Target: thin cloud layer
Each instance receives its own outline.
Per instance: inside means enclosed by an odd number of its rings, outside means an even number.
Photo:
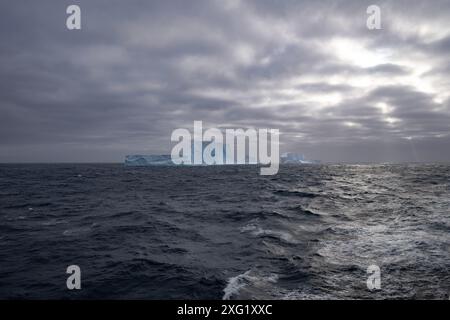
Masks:
[[[3,40],[0,44],[0,161],[122,161],[126,153],[167,153],[171,150],[170,136],[173,129],[192,126],[193,120],[202,120],[207,127],[241,127],[278,128],[281,133],[281,151],[295,151],[325,161],[450,161],[450,1],[380,1],[382,30],[368,30],[366,25],[368,1],[271,1],[267,0],[241,1],[76,1],[82,9],[82,31],[68,31],[65,26],[66,8],[71,1],[5,1],[0,4],[0,33]]]

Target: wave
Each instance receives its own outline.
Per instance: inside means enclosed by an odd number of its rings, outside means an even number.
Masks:
[[[319,196],[319,195],[314,193],[301,191],[297,190],[288,190],[280,189],[282,190],[277,190],[273,192],[277,195],[286,196],[295,196],[305,198],[314,198]]]
[[[62,234],[65,236],[75,236],[88,233],[92,231],[94,227],[95,228],[99,226],[99,224],[97,223],[92,223],[90,226],[73,228],[64,230]]]
[[[265,287],[271,284],[276,283],[278,279],[278,275],[272,274],[268,276],[264,276],[252,275],[253,272],[251,268],[250,270],[236,276],[229,278],[226,286],[223,290],[224,294],[222,298],[224,300],[229,300],[234,297],[238,296],[242,289],[246,287],[250,287],[250,289],[256,289]]]
[[[367,290],[365,284],[367,265],[376,264],[382,269],[383,298],[410,297],[421,299],[448,297],[450,260],[449,247],[450,166],[359,166],[283,167],[275,177],[260,176],[252,169],[245,167],[182,167],[129,170],[120,165],[57,165],[6,167],[0,165],[1,184],[7,189],[0,192],[0,289],[0,298],[26,297],[39,299],[52,298],[71,298],[71,293],[52,289],[60,286],[60,266],[65,263],[69,246],[72,261],[86,267],[92,281],[99,281],[102,286],[85,286],[82,298],[111,299],[321,299],[381,298]]]
[[[260,237],[265,238],[263,237],[273,238],[291,244],[297,244],[298,242],[294,237],[293,235],[286,231],[276,230],[264,229],[258,226],[253,224],[249,224],[241,228],[241,232],[250,232],[253,236]]]

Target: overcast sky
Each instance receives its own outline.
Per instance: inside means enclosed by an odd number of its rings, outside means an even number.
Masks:
[[[275,128],[280,130],[281,151],[303,152],[307,158],[334,161],[450,161],[450,0],[364,1],[237,0],[119,1],[3,0],[0,6],[0,162],[90,161],[123,161],[125,154],[169,153],[173,145],[170,141],[171,132],[178,127],[192,128],[193,120],[202,120],[205,127]],[[82,30],[70,31],[66,28],[66,6],[77,3],[81,8]],[[381,7],[382,30],[367,30],[367,6],[375,3]]]

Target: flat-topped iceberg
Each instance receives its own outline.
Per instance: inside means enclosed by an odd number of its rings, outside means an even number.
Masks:
[[[288,152],[286,153],[282,154],[280,158],[280,162],[283,164],[317,164],[321,162],[317,160],[306,160],[303,154]]]
[[[127,155],[125,158],[125,165],[128,166],[149,166],[153,165],[154,166],[158,165],[165,166],[174,165],[171,159],[171,155]]]
[[[155,166],[157,165],[168,166],[178,165],[172,161],[171,155],[127,155],[125,158],[125,166]],[[194,155],[198,147],[198,146],[192,144],[191,150],[191,154],[190,163],[186,163],[182,165],[207,165],[203,160],[200,164],[194,164]],[[203,153],[208,144],[209,143],[203,142],[199,149],[201,155]],[[223,157],[226,157],[226,150],[225,145],[218,144],[218,148],[222,148],[223,153]],[[213,149],[212,153],[213,157],[215,155],[215,151]]]
[[[125,165],[128,166],[174,166],[175,164],[173,163],[170,155],[127,155],[125,158]],[[289,152],[281,155],[280,160],[280,164],[317,164],[321,162],[317,160],[308,160],[301,154]],[[246,158],[246,163],[248,163],[248,158]],[[203,165],[207,165],[204,162]]]

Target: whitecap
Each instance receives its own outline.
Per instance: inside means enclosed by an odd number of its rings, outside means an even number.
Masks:
[[[90,230],[90,228],[88,227],[80,227],[82,228],[78,228],[68,229],[63,232],[64,237],[65,236],[71,236],[80,234],[89,232]]]
[[[224,294],[222,299],[225,300],[229,300],[233,295],[237,294],[240,290],[242,288],[246,285],[245,280],[248,277],[251,270],[249,270],[244,273],[234,277],[229,278],[227,285],[224,289]]]
[[[253,287],[253,289],[263,289],[264,292],[269,291],[265,289],[268,285],[278,282],[278,275],[272,274],[265,276],[251,275],[252,269],[245,272],[234,277],[229,278],[226,286],[223,291],[224,291],[223,300],[229,300],[234,296],[238,295],[241,290],[245,287]]]
[[[245,226],[240,229],[241,232],[249,232],[254,236],[259,237],[263,237],[267,236],[276,238],[288,243],[294,244],[298,243],[291,234],[285,231],[275,230],[264,229],[260,227],[253,224],[250,224]]]

